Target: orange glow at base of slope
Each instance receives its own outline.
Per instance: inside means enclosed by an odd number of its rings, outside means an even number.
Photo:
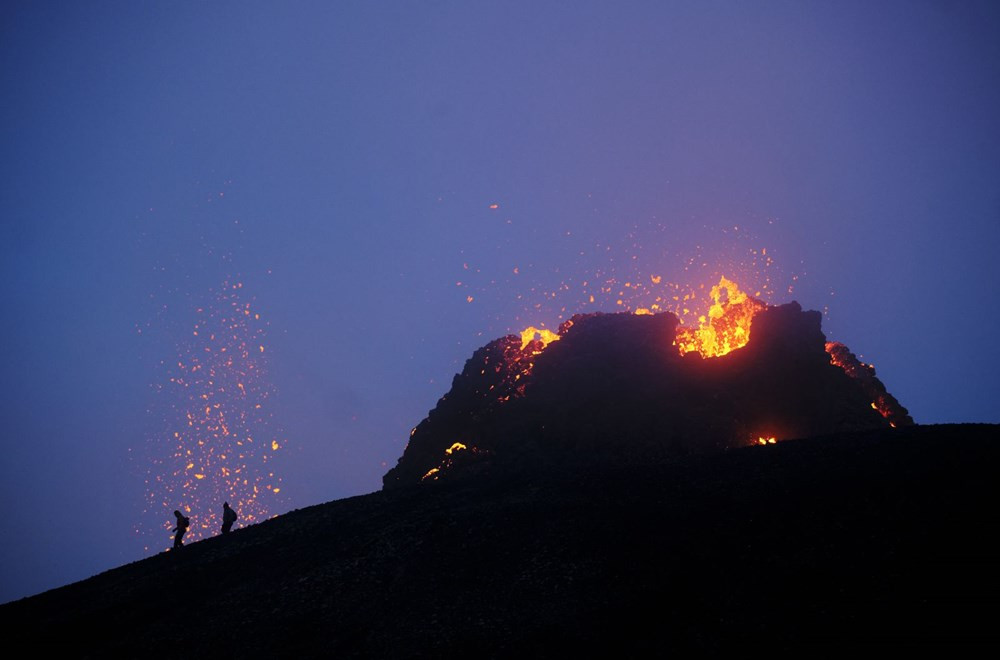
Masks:
[[[468,452],[469,455],[474,455],[487,456],[492,453],[488,450],[481,450],[474,446],[470,448],[465,444],[460,442],[456,442],[444,451],[445,456],[437,467],[431,468],[421,479],[421,481],[436,481],[449,469],[453,466],[459,452]]]
[[[830,357],[831,364],[841,367],[850,377],[864,381],[872,379],[876,376],[874,366],[858,360],[838,342],[826,342],[825,347]],[[892,420],[894,413],[893,406],[889,399],[891,399],[887,392],[870,392],[876,400],[870,402],[871,408],[875,410],[884,418],[890,420],[890,427],[896,428],[896,423]]]

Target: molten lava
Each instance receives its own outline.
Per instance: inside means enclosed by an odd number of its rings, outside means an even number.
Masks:
[[[826,342],[825,348],[830,357],[831,363],[841,368],[849,376],[856,381],[864,392],[871,400],[870,406],[891,424],[892,428],[914,424],[908,413],[886,389],[876,376],[874,367],[861,361],[845,346],[838,342]]]
[[[445,456],[437,466],[432,468],[425,473],[420,481],[425,481],[429,480],[434,481],[438,479],[444,471],[451,469],[460,458],[460,454],[468,454],[475,457],[488,456],[490,452],[481,450],[475,446],[470,447],[460,442],[454,442],[451,446],[444,451]]]
[[[723,276],[710,292],[712,302],[706,314],[698,317],[699,324],[697,328],[678,328],[674,342],[681,355],[695,351],[703,357],[718,357],[745,346],[749,340],[752,321],[755,315],[766,308],[767,304],[743,292],[736,283]],[[562,334],[573,324],[569,320],[558,333],[532,326],[520,332],[520,350],[523,355],[512,356],[512,363],[522,363],[524,358],[539,354],[551,343],[560,339]],[[636,315],[651,315],[656,313],[649,308],[639,307],[632,313]],[[523,376],[531,371],[529,362]]]
[[[699,316],[699,328],[678,328],[675,343],[682,355],[694,351],[705,357],[719,357],[744,346],[749,342],[752,319],[755,315],[767,307],[765,303],[750,296],[739,289],[738,285],[725,277],[721,277],[718,285],[712,287],[711,295],[713,302],[706,316]]]
[[[520,332],[521,340],[521,350],[524,351],[533,342],[541,342],[541,348],[537,350],[538,353],[552,342],[560,339],[560,335],[547,329],[540,329],[532,326]]]

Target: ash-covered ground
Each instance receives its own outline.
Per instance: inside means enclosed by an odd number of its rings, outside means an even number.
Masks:
[[[319,505],[106,572],[91,579],[0,607],[10,647],[101,658],[113,653],[147,657],[190,655],[221,657],[475,657],[658,656],[672,651],[705,653],[756,648],[772,651],[996,647],[1000,556],[995,534],[1000,426],[950,425],[864,431],[631,465],[582,464],[484,472],[476,478],[434,481]]]

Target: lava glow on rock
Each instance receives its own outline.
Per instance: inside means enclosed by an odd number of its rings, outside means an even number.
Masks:
[[[682,356],[693,351],[706,358],[722,356],[746,345],[749,340],[753,317],[768,306],[764,302],[748,295],[734,282],[724,276],[710,290],[711,303],[707,312],[698,317],[699,326],[690,328],[679,327],[673,342]],[[521,350],[525,351],[532,345],[532,353],[537,355],[551,343],[560,339],[563,332],[573,325],[571,321],[561,327],[559,333],[531,326],[521,332]],[[650,308],[640,307],[631,312],[639,316],[656,314]]]
[[[711,287],[710,294],[711,302],[706,313],[698,316],[698,327],[679,327],[674,343],[681,355],[695,351],[703,357],[719,357],[744,346],[749,340],[753,316],[768,306],[763,302],[747,294],[733,281],[722,275],[718,284]],[[536,346],[534,353],[538,353],[554,341],[559,340],[566,327],[558,333],[532,326],[521,331],[521,350],[525,351],[530,344]],[[662,308],[657,303],[649,307],[638,307],[632,313],[636,315],[652,315]],[[685,295],[683,303],[694,302]],[[659,283],[660,278],[653,276],[651,281]],[[676,312],[681,313],[680,304]],[[685,307],[684,312],[691,313]]]
[[[560,339],[559,335],[547,329],[541,329],[531,326],[520,333],[522,342],[521,349],[523,351],[533,342],[541,342],[542,349],[553,341]]]
[[[712,303],[706,315],[700,316],[698,328],[679,328],[674,342],[682,355],[695,351],[704,357],[719,357],[746,345],[749,340],[753,317],[766,307],[765,303],[750,296],[740,290],[737,284],[722,276],[718,285],[713,286],[710,293]]]
[[[697,324],[685,325],[681,318],[692,318],[697,301],[688,295],[679,300],[676,312],[637,306],[632,312],[579,314],[561,324],[557,333],[534,326],[491,342],[476,351],[428,417],[414,428],[404,455],[383,480],[386,488],[438,480],[454,473],[471,473],[491,463],[511,465],[543,457],[550,462],[591,455],[609,458],[643,450],[648,455],[671,455],[777,443],[782,439],[912,424],[909,414],[875,376],[873,367],[861,362],[841,344],[824,340],[819,311],[805,311],[795,302],[773,307],[741,290],[735,281],[722,276],[710,292]]]

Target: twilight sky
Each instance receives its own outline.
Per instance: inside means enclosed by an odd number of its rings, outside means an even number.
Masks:
[[[1000,271],[1000,10],[991,2],[151,2],[5,2],[0,10],[0,165],[0,292],[4,308],[0,349],[0,494],[7,536],[0,550],[0,602],[36,593],[143,557],[153,528],[155,551],[168,545],[168,512],[185,504],[179,483],[156,482],[174,494],[164,510],[149,511],[146,495],[190,402],[170,380],[202,347],[191,342],[200,315],[220,320],[235,302],[261,316],[233,337],[254,349],[256,379],[246,387],[267,404],[245,430],[281,445],[266,465],[282,482],[269,514],[375,490],[405,447],[409,430],[427,414],[476,346],[529,325],[553,326],[576,311],[614,311],[648,304],[668,282],[695,289],[729,275],[774,304],[794,300],[825,313],[824,332],[875,364],[879,376],[919,423],[1000,421],[1000,346],[994,337],[1000,314],[991,299]]]

